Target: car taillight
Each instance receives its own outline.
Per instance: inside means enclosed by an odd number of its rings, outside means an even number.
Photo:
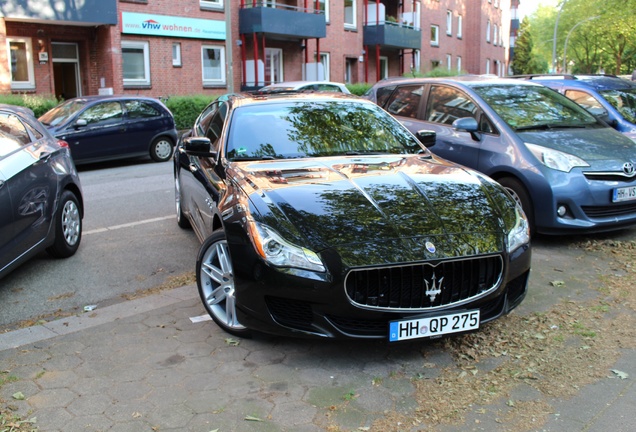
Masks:
[[[58,139],[58,141],[57,141],[59,146],[65,148],[69,148],[69,144],[64,140]]]

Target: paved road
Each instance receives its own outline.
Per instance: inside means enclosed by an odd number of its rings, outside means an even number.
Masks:
[[[6,328],[17,322],[55,313],[59,311],[75,311],[100,303],[121,301],[121,296],[161,285],[174,277],[193,271],[199,244],[193,232],[178,228],[175,219],[172,164],[135,160],[135,161],[83,166],[79,168],[85,203],[84,231],[81,245],[76,255],[66,260],[52,259],[44,252],[0,281],[0,328]]]

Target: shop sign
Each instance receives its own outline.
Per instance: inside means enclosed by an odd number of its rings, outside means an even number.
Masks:
[[[187,38],[205,39],[226,40],[226,26],[225,21],[189,18],[141,13],[122,12],[121,17],[122,29],[122,33],[127,34],[134,34],[152,36],[161,36]]]

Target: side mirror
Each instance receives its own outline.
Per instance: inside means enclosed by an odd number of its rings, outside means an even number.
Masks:
[[[604,123],[613,128],[616,129],[618,125],[618,121],[615,119],[610,118],[610,117],[608,113],[603,113],[605,114],[598,115],[595,117],[599,120],[603,123]]]
[[[479,126],[477,122],[474,118],[470,117],[466,117],[464,118],[460,118],[455,120],[452,124],[453,130],[458,131],[462,131],[469,132],[473,140],[480,141],[481,137],[480,133],[478,132]]]
[[[212,147],[210,139],[206,137],[184,137],[183,140],[183,147],[186,153],[197,156],[208,157],[216,157],[216,152],[212,152]]]
[[[420,130],[416,132],[416,136],[419,141],[426,147],[428,148],[434,146],[436,142],[436,133],[435,131],[427,130]]]
[[[85,127],[88,124],[86,120],[84,119],[78,119],[74,124],[74,126],[76,129],[81,127]]]

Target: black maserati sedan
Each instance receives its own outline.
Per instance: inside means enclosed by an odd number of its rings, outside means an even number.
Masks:
[[[431,154],[421,142],[432,140],[430,131],[421,131],[414,135],[374,103],[350,95],[326,94],[255,95],[235,94],[222,96],[205,108],[190,131],[181,137],[173,157],[177,221],[182,228],[192,227],[202,244],[196,261],[197,285],[204,306],[218,326],[236,336],[249,337],[252,332],[322,338],[380,338],[394,342],[476,330],[485,323],[510,312],[525,298],[531,261],[530,233],[526,216],[508,193],[490,178]]]

